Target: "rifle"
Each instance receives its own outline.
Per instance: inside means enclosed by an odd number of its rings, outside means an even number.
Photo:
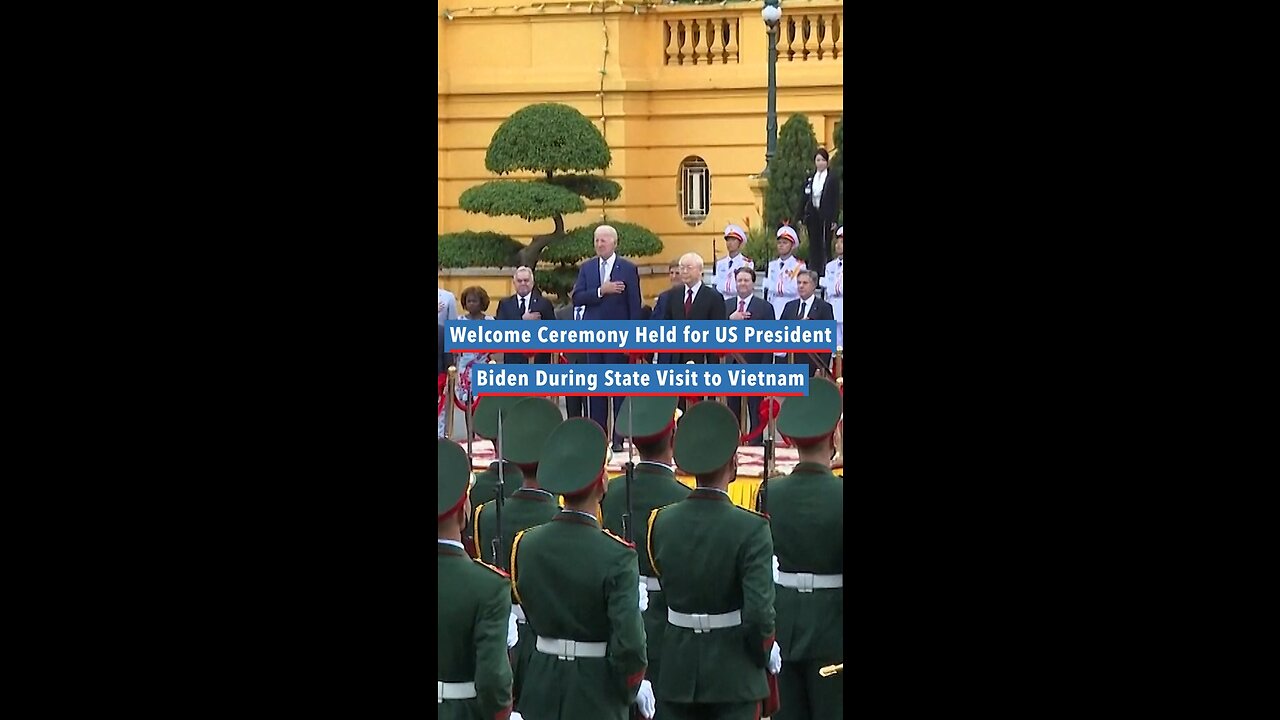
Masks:
[[[776,413],[769,411],[768,416],[768,424],[765,431],[764,448],[764,479],[761,484],[757,498],[757,512],[767,515],[767,484],[775,469]],[[771,398],[765,397],[764,402],[767,404]],[[771,410],[771,405],[765,405]]]
[[[716,288],[717,292],[719,291],[718,284],[717,253],[716,237],[715,239],[714,235],[712,241],[713,249],[711,258],[712,264],[713,285],[717,285]]]
[[[627,401],[628,411],[628,430],[627,434],[628,446],[628,459],[624,466],[626,486],[625,493],[625,511],[622,517],[623,536],[626,541],[633,542],[633,523],[631,519],[633,514],[632,493],[632,486],[635,480],[635,468],[634,457],[633,398]]]
[[[496,529],[492,542],[493,564],[499,567],[506,567],[501,561],[502,539],[503,535],[502,520],[502,511],[505,499],[504,476],[504,459],[502,453],[502,410],[498,410],[497,419],[497,438],[495,442],[495,451],[498,462],[498,471],[497,494],[495,499]]]

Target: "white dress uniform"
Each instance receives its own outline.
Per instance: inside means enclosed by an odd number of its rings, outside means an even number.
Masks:
[[[799,297],[796,277],[805,267],[805,263],[793,255],[789,255],[786,259],[777,259],[769,261],[766,271],[770,301],[775,310],[775,317],[781,320],[783,309],[787,303]],[[777,237],[786,237],[791,240],[793,252],[798,243],[798,237],[793,228],[784,225],[777,231]]]
[[[821,284],[825,289],[825,299],[832,307],[834,317],[837,323],[837,346],[844,346],[843,333],[844,324],[843,315],[844,288],[843,283],[843,257],[828,262],[825,268],[825,276],[821,278]]]
[[[735,257],[728,257],[717,260],[715,268],[715,285],[725,299],[736,298],[737,294],[735,272],[742,267],[749,267],[754,269],[754,262],[740,253]]]

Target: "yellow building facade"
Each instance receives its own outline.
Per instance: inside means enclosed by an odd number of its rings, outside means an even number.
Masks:
[[[552,220],[529,222],[513,217],[496,218],[462,212],[457,199],[465,189],[496,178],[483,167],[487,144],[502,121],[521,108],[539,102],[560,102],[576,108],[600,127],[612,154],[612,165],[602,174],[620,183],[623,193],[615,202],[588,202],[588,211],[564,218],[568,229],[607,218],[639,223],[656,233],[666,245],[662,255],[639,261],[663,266],[663,274],[646,280],[645,296],[666,287],[665,261],[691,250],[710,260],[713,237],[723,257],[722,229],[728,222],[760,224],[762,200],[753,178],[764,168],[768,37],[760,13],[762,1],[671,5],[641,4],[635,0],[518,4],[478,7],[453,0],[438,0],[438,234],[467,230],[503,232],[527,243],[533,235],[552,231]],[[802,113],[813,123],[820,145],[832,147],[834,126],[843,114],[843,0],[785,0],[779,34],[777,71],[779,128],[791,114]]]

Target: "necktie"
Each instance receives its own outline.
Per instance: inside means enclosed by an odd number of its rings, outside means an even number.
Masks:
[[[601,258],[600,267],[600,275],[602,284],[609,281],[607,273],[607,264],[605,260]]]
[[[799,319],[807,319],[807,312],[806,307],[808,302],[803,300],[800,308]]]
[[[745,313],[745,300],[741,299],[739,300],[738,311],[740,313]]]
[[[580,305],[575,312],[575,320],[582,320],[585,307]]]
[[[690,287],[687,291],[687,295],[684,304],[684,312],[687,318],[690,312],[692,303],[692,290]]]
[[[520,306],[520,311],[521,317],[527,313],[526,304],[526,298],[521,297],[519,300]]]

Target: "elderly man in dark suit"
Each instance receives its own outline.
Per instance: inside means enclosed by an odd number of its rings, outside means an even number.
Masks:
[[[635,265],[617,255],[618,235],[616,229],[608,225],[599,225],[594,234],[595,258],[585,261],[581,266],[572,294],[572,304],[585,306],[584,320],[635,321],[640,320],[642,304],[638,271]],[[590,417],[603,428],[609,428],[606,397],[590,397]],[[626,353],[593,353],[590,362],[597,364],[625,364],[630,360]],[[622,451],[621,436],[615,432],[612,441],[613,452]],[[615,421],[622,403],[622,395],[614,398]]]
[[[534,289],[534,272],[528,267],[520,266],[513,275],[514,294],[499,301],[495,320],[556,320],[554,305]],[[510,364],[528,364],[532,356],[534,364],[550,364],[550,353],[533,354],[529,353],[507,352],[504,356],[504,362]]]
[[[799,297],[785,305],[780,320],[834,320],[834,314],[831,305],[815,295],[819,277],[816,271],[808,270],[800,273],[797,277]],[[812,353],[801,353],[809,367],[810,378],[816,376],[818,366],[826,366],[829,362],[830,354]],[[819,363],[814,357],[825,359],[826,362]]]
[[[664,293],[665,298],[662,319],[672,321],[701,320],[724,321],[727,315],[723,297],[715,288],[703,283],[701,279],[704,265],[702,258],[695,253],[687,253],[680,258],[679,267],[682,283]],[[705,353],[681,353],[674,356],[673,361],[677,363],[685,363],[692,361],[699,364],[720,362],[717,355]]]
[[[839,179],[829,172],[827,149],[818,148],[814,158],[815,170],[806,177],[804,188],[804,204],[801,216],[808,232],[809,252],[807,265],[822,275],[831,256],[831,243],[841,205]]]
[[[776,320],[773,305],[754,295],[756,276],[754,268],[744,266],[735,271],[736,295],[725,300],[725,307],[729,321],[746,321],[750,322],[771,321]],[[748,420],[748,432],[752,434],[760,423],[759,414],[761,397],[746,397]],[[748,364],[772,364],[773,357],[769,352],[740,354]],[[729,397],[728,402],[741,427],[743,398]],[[748,444],[759,446],[763,444],[763,434]],[[726,363],[735,363],[739,361],[731,356],[726,358]]]

